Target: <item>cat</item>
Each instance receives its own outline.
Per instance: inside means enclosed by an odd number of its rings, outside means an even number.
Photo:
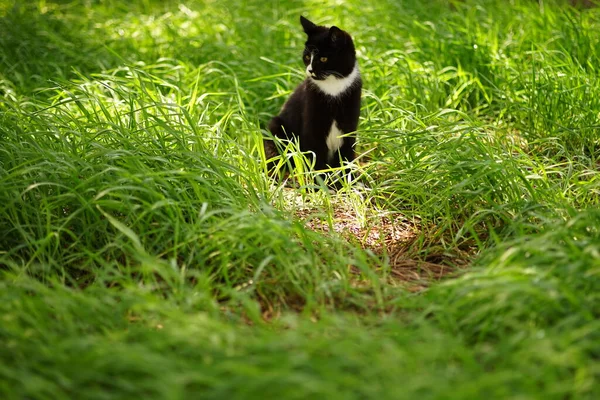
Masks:
[[[362,84],[353,41],[348,33],[335,26],[327,27],[317,25],[300,15],[300,22],[307,36],[303,56],[303,60],[307,77],[295,90],[286,102],[277,116],[273,117],[268,125],[268,129],[274,137],[287,140],[298,139],[301,152],[309,152],[316,171],[323,170],[328,167],[341,167],[341,162],[352,162],[355,157],[354,145],[356,140],[354,133],[358,126],[360,108]],[[265,153],[268,159],[280,154],[272,138],[265,138],[264,143]]]

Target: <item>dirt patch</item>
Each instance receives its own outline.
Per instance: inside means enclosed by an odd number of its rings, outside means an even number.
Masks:
[[[294,206],[293,211],[295,217],[304,222],[309,229],[324,233],[334,233],[373,252],[390,267],[380,271],[386,275],[390,283],[404,284],[409,283],[408,288],[415,291],[422,290],[432,281],[439,280],[468,265],[470,253],[461,251],[451,254],[447,252],[433,250],[425,254],[419,254],[413,249],[420,238],[420,221],[409,220],[401,214],[377,209],[372,206],[354,207],[351,201],[338,200],[331,203],[331,215],[324,211],[325,207],[304,202],[291,188],[286,195]],[[360,272],[357,268],[351,267],[350,272],[359,276]]]

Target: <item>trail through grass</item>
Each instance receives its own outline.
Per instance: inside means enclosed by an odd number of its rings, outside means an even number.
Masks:
[[[164,2],[41,1],[0,3],[0,398],[245,398],[551,398],[595,398],[599,396],[600,191],[599,8],[573,8],[563,1],[404,1]],[[286,182],[267,179],[261,148],[265,125],[302,78],[300,57],[304,39],[298,20],[300,13],[321,24],[335,24],[354,34],[364,85],[354,181],[335,192],[307,190],[311,172],[292,174]]]

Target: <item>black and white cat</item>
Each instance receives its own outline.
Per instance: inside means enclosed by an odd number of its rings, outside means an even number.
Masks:
[[[362,83],[358,67],[353,40],[349,34],[335,26],[329,27],[319,26],[301,16],[300,21],[307,36],[303,57],[307,77],[296,89],[284,105],[279,115],[271,120],[268,127],[273,136],[283,139],[298,137],[301,151],[313,153],[316,171],[332,167],[340,167],[340,161],[351,162],[354,158],[355,137],[346,135],[356,131],[359,119]],[[277,149],[272,140],[266,138],[264,142],[265,152],[268,159],[278,154]]]

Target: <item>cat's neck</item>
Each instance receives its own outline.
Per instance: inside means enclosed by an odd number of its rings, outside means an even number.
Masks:
[[[358,67],[358,63],[356,63],[350,74],[346,77],[340,78],[330,74],[325,80],[316,80],[308,78],[320,91],[329,96],[333,97],[337,97],[344,93],[359,82],[360,74]]]

